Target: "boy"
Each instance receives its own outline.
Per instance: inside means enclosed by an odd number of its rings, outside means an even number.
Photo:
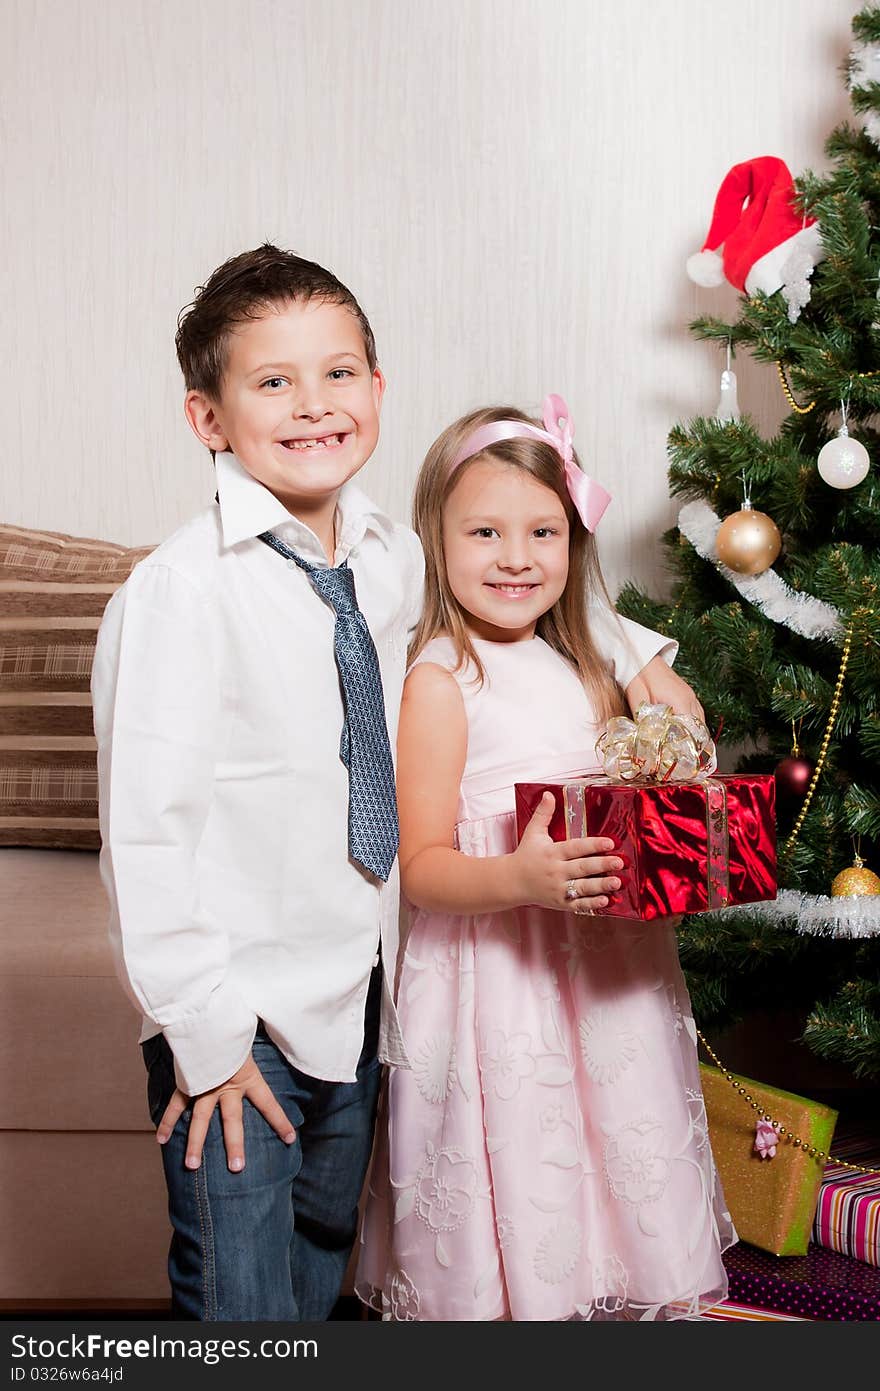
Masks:
[[[99,760],[103,877],[111,902],[111,931],[120,977],[140,1011],[150,1106],[163,1154],[173,1232],[169,1263],[174,1316],[195,1319],[326,1319],[335,1303],[356,1232],[357,1205],[369,1157],[381,1061],[407,1066],[392,997],[397,946],[396,812],[391,761],[408,642],[421,605],[422,561],[417,538],[374,507],[352,480],[376,448],[384,383],[370,326],[351,292],[322,267],[267,244],[229,260],[212,274],[180,319],[177,338],[188,423],[216,460],[217,501],[142,560],[107,606],[98,639],[92,686]],[[675,646],[628,624],[629,646],[607,625],[617,676],[632,697],[693,704],[693,694],[655,654]]]

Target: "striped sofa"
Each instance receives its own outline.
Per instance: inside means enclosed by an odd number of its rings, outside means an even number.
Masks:
[[[105,542],[0,525],[0,845],[88,849],[98,849],[96,757],[89,686],[96,635],[107,600],[151,548],[129,548]]]
[[[4,1177],[0,1209],[0,1309],[165,1307],[168,1296],[165,1262],[169,1232],[162,1176],[146,1106],[144,1072],[137,1051],[138,1018],[117,983],[107,937],[107,904],[99,878],[96,761],[89,684],[96,634],[107,599],[148,551],[6,525],[0,527],[0,1043],[4,1081],[0,1101],[0,1166]]]

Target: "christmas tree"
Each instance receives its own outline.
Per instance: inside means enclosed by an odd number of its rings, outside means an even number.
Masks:
[[[776,772],[780,895],[776,901],[690,917],[680,928],[681,957],[701,1028],[719,1028],[760,1008],[794,1005],[803,1021],[802,1044],[868,1083],[880,1081],[880,878],[880,773],[880,434],[871,419],[880,411],[880,7],[869,7],[853,19],[854,46],[844,72],[854,112],[863,119],[836,128],[825,144],[831,172],[798,176],[786,210],[795,230],[782,265],[765,256],[757,203],[779,218],[779,161],[752,160],[727,187],[726,200],[743,219],[743,177],[753,177],[752,229],[725,230],[724,185],[715,206],[726,278],[742,290],[736,323],[703,316],[689,326],[693,335],[734,356],[747,351],[777,377],[791,411],[775,438],[765,439],[736,403],[736,377],[726,370],[716,414],[674,426],[668,438],[670,491],[682,504],[677,526],[662,538],[672,574],[671,602],[658,602],[628,585],[617,599],[620,611],[680,640],[677,668],[700,694],[712,732],[723,719],[718,751],[737,750],[727,769]],[[750,250],[759,259],[740,286]]]

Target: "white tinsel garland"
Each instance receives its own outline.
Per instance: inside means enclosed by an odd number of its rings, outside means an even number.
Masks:
[[[719,560],[716,553],[716,538],[721,521],[709,505],[700,499],[682,506],[678,520],[678,527],[694,548],[703,558],[711,561],[725,578],[750,602],[774,622],[782,624],[802,636],[812,638],[839,636],[843,630],[839,613],[834,607],[811,596],[795,592],[771,569],[755,577],[736,573]]]
[[[824,895],[810,895],[791,890],[781,890],[776,899],[768,902],[732,906],[712,915],[723,919],[729,915],[748,915],[765,919],[787,926],[804,935],[819,935],[844,939],[865,938],[880,934],[880,895],[831,897]]]

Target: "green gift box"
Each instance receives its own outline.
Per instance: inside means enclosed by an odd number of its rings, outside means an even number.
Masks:
[[[717,1068],[699,1064],[711,1146],[729,1212],[741,1240],[778,1256],[806,1254],[822,1181],[825,1161],[818,1152],[828,1153],[838,1112],[823,1104],[731,1073],[732,1081]],[[756,1124],[762,1115],[784,1128],[773,1157],[762,1158],[755,1150]],[[737,1088],[742,1087],[759,1107],[756,1111]]]

